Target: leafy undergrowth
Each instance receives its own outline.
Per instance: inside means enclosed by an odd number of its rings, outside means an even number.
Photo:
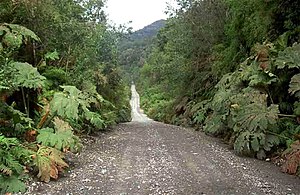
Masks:
[[[224,138],[233,148],[238,155],[251,156],[260,159],[265,159],[270,157],[279,151],[285,150],[280,156],[284,163],[281,163],[282,171],[291,174],[299,174],[300,158],[300,127],[299,122],[300,114],[299,109],[300,87],[300,44],[295,44],[288,48],[283,41],[285,34],[278,39],[276,43],[265,43],[261,45],[256,45],[253,49],[253,55],[246,59],[235,72],[224,75],[215,87],[215,93],[211,98],[200,101],[192,101],[188,98],[181,98],[181,102],[169,101],[164,100],[164,95],[150,95],[152,91],[144,93],[143,98],[148,100],[141,101],[148,112],[154,119],[179,125],[191,125],[198,129],[202,129],[208,134]],[[159,89],[152,94],[159,93]],[[176,105],[171,109],[171,105]]]
[[[283,155],[284,162],[282,166],[282,171],[291,174],[295,174],[299,175],[300,157],[300,141],[298,140],[292,144],[283,154],[282,157]]]
[[[5,24],[0,25],[0,194],[19,192],[24,192],[26,188],[25,182],[29,175],[34,175],[44,182],[48,182],[52,179],[56,180],[63,171],[70,166],[64,161],[65,153],[69,152],[76,153],[81,151],[82,145],[79,136],[84,133],[90,133],[104,129],[121,121],[125,121],[129,120],[130,113],[127,105],[123,103],[127,101],[127,95],[119,82],[117,73],[111,71],[111,75],[107,74],[109,78],[103,77],[107,82],[110,80],[114,81],[113,90],[115,94],[111,95],[109,89],[112,87],[106,83],[106,87],[95,84],[88,77],[84,82],[77,86],[71,85],[66,76],[67,74],[64,69],[55,67],[50,68],[42,74],[38,68],[27,62],[20,62],[18,57],[25,47],[33,43],[39,44],[40,40],[36,34],[28,29],[19,25]],[[40,67],[47,66],[59,59],[58,51],[48,52],[41,57]],[[106,96],[116,100],[112,102],[103,97],[99,92],[99,89],[108,91]]]

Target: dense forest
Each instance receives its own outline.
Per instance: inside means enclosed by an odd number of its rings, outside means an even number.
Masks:
[[[137,84],[142,97],[142,106],[150,117],[156,120],[178,125],[191,126],[208,134],[222,138],[231,146],[238,155],[250,156],[262,159],[271,159],[281,165],[282,171],[292,174],[299,174],[300,152],[300,46],[300,1],[288,0],[276,0],[272,1],[260,0],[177,0],[178,8],[169,10],[170,17],[167,21],[165,27],[160,30],[150,52],[147,57],[143,66],[136,74],[140,74]]]
[[[60,173],[68,167],[68,163],[63,159],[66,153],[80,151],[82,144],[80,140],[81,135],[87,134],[102,130],[117,123],[130,120],[129,93],[129,87],[123,83],[117,63],[118,59],[117,43],[125,28],[110,27],[107,23],[103,8],[103,0],[35,0],[31,1],[23,0],[14,1],[10,0],[0,0],[0,7],[0,193],[25,191],[26,187],[24,183],[29,175],[36,175],[41,181],[48,182],[52,179],[57,179]]]
[[[58,178],[60,174],[69,167],[65,154],[80,152],[83,144],[80,138],[85,135],[105,130],[115,124],[131,120],[129,102],[131,81],[135,82],[141,95],[142,107],[151,118],[162,122],[191,127],[221,138],[233,148],[236,154],[261,159],[271,159],[281,165],[282,171],[291,174],[299,174],[300,156],[300,49],[300,1],[290,0],[176,0],[178,7],[168,7],[169,19],[158,21],[145,28],[131,34],[125,26],[115,27],[108,24],[106,15],[103,11],[105,0],[0,0],[0,194],[26,191],[27,177],[36,177],[45,183]]]

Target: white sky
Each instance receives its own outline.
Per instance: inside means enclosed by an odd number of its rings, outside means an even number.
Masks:
[[[133,30],[137,30],[142,28],[160,19],[166,19],[168,16],[164,12],[167,6],[167,2],[175,1],[173,0],[107,0],[106,7],[105,11],[108,16],[108,19],[113,23],[118,25],[121,24],[128,24],[129,20],[133,22],[128,27],[133,27]]]

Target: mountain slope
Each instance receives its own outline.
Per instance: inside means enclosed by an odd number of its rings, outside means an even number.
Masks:
[[[159,30],[165,26],[166,21],[164,20],[159,20],[147,26],[142,29],[138,30],[127,36],[127,37],[120,41],[119,48],[118,47],[119,53],[119,63],[122,68],[124,71],[124,73],[129,80],[134,79],[131,77],[134,77],[136,70],[144,64],[146,56],[150,53],[150,49],[154,42],[157,34],[158,34]]]
[[[145,39],[150,38],[156,36],[156,35],[160,29],[164,27],[166,22],[165,20],[158,20],[147,26],[146,26],[142,29],[135,31],[130,37],[131,40]]]

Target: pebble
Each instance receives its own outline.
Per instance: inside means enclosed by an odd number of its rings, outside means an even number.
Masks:
[[[102,169],[101,172],[103,174],[107,173],[107,170],[106,169]]]

